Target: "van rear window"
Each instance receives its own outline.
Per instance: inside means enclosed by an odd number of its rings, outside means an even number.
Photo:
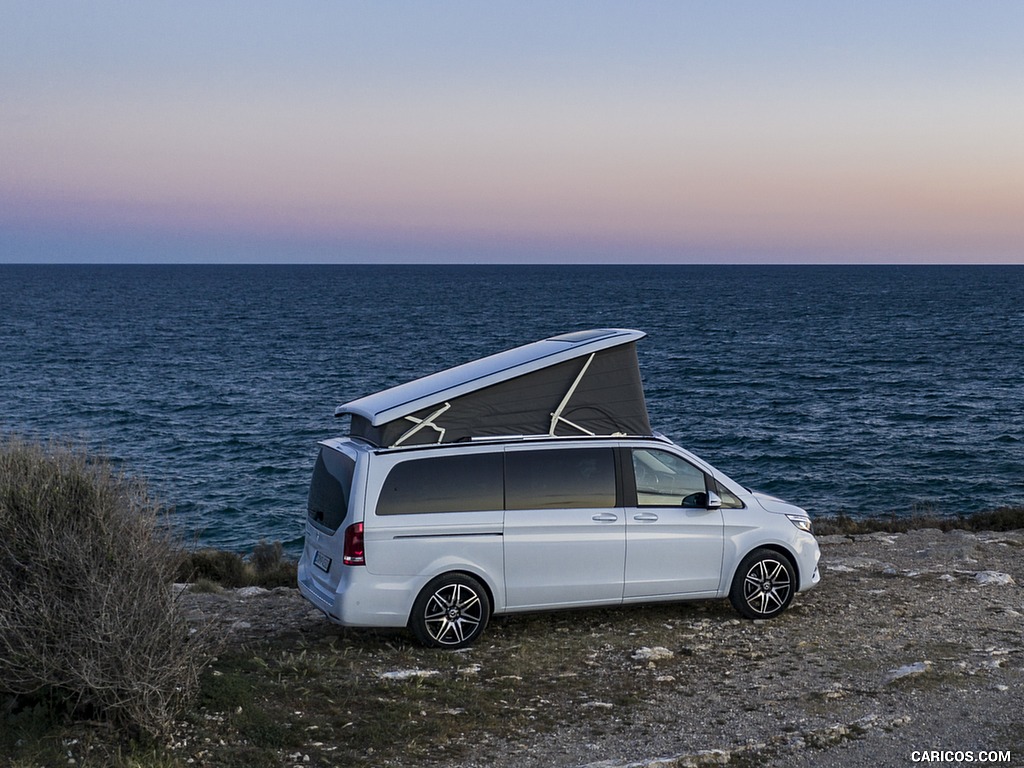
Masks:
[[[308,517],[312,522],[332,532],[336,531],[346,517],[355,465],[352,459],[337,451],[324,447],[320,452],[315,465],[308,498]]]
[[[503,509],[503,458],[500,452],[421,458],[404,461],[394,466],[389,473],[380,494],[376,509],[376,515],[392,515],[499,510]]]

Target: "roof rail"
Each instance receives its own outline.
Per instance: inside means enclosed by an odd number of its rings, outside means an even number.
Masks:
[[[378,453],[385,453],[430,450],[446,448],[468,448],[473,446],[538,443],[552,443],[570,441],[579,441],[583,442],[607,440],[655,440],[661,442],[670,442],[667,438],[653,434],[645,435],[616,434],[600,435],[552,435],[544,433],[525,435],[501,435],[472,437],[458,442],[405,444],[386,446],[375,445],[358,436],[350,436],[350,438],[366,444]]]

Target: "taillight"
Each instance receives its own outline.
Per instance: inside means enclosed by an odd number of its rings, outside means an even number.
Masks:
[[[344,536],[343,564],[353,566],[362,566],[366,564],[364,546],[364,524],[360,522],[351,525],[346,528]]]

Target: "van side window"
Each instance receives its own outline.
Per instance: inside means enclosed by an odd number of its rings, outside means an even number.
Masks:
[[[315,465],[307,502],[308,516],[311,521],[333,532],[340,526],[347,514],[352,481],[355,465],[353,460],[340,452],[323,447],[320,451]]]
[[[499,510],[503,509],[503,458],[501,452],[484,453],[410,459],[395,465],[390,471],[381,490],[376,509],[376,515],[392,515]]]
[[[675,455],[664,451],[649,449],[632,449],[634,474],[636,479],[637,501],[638,506],[669,506],[698,507],[705,506],[707,501],[705,475],[701,470]]]
[[[616,485],[614,453],[612,448],[584,448],[568,450],[510,451],[506,455],[506,509],[609,508],[616,506]]]
[[[722,509],[744,509],[745,505],[738,497],[716,480],[711,480],[712,489],[718,494],[722,501]]]

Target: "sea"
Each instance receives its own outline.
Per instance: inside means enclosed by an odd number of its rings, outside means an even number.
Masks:
[[[73,443],[106,456],[130,475],[144,478],[187,544],[247,553],[258,541],[280,541],[292,555],[300,550],[308,483],[320,440],[345,432],[333,409],[347,401],[459,363],[567,331],[606,327],[642,329],[638,352],[652,426],[746,486],[782,497],[817,515],[961,515],[1024,503],[1024,266],[948,266],[76,265],[0,265],[0,434]]]

